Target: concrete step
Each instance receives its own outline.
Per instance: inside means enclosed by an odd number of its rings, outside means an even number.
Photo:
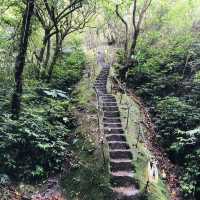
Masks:
[[[121,123],[121,119],[119,117],[115,118],[108,118],[104,117],[103,120],[104,123]]]
[[[100,85],[105,85],[106,86],[107,85],[107,81],[96,81],[95,84],[97,85],[102,84]]]
[[[104,89],[105,91],[106,87],[107,86],[102,85],[95,85],[95,89]]]
[[[104,124],[104,128],[108,128],[112,129],[117,128],[122,128],[122,127],[121,123],[104,123],[103,126]]]
[[[114,200],[137,200],[141,199],[141,195],[139,190],[136,188],[134,184],[132,186],[124,187],[114,187],[112,188],[114,195]]]
[[[104,101],[103,106],[107,107],[108,106],[117,106],[117,103],[115,102],[105,102]]]
[[[120,117],[120,112],[118,111],[114,111],[110,112],[108,111],[104,111],[104,117]]]
[[[112,150],[117,149],[130,149],[129,145],[125,142],[109,142],[108,144],[110,149],[114,149]]]
[[[133,156],[131,151],[129,150],[110,150],[109,152],[111,160],[112,159],[133,159]]]
[[[109,97],[108,99],[102,98],[103,103],[110,103],[108,102],[112,103],[116,103],[116,99],[112,98],[110,99]]]
[[[118,106],[103,106],[103,111],[110,112],[119,111]]]
[[[133,177],[129,176],[116,176],[111,173],[111,183],[113,187],[128,187],[134,185],[135,185],[137,189],[138,187],[139,189],[138,184]]]
[[[98,78],[97,77],[96,82],[107,82],[107,78]]]
[[[133,170],[133,165],[131,160],[127,159],[111,159],[110,162],[110,168],[111,172],[122,171],[129,171]]]
[[[112,99],[116,100],[116,99],[113,95],[109,94],[105,95],[101,98],[108,99]]]
[[[109,135],[123,135],[124,134],[124,130],[122,128],[120,129],[112,129],[106,128],[108,129],[104,129],[104,134]]]
[[[120,142],[118,141],[122,142],[126,142],[126,138],[125,135],[113,134],[108,134],[110,135],[106,135],[106,140],[109,142],[118,142],[116,141]]]
[[[106,90],[96,89],[97,93],[101,93],[100,92],[104,94],[107,92]]]

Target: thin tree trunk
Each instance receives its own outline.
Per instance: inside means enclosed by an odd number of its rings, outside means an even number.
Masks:
[[[132,57],[135,53],[136,45],[137,45],[137,41],[139,33],[139,31],[135,31],[133,38],[133,39],[129,53],[127,63],[127,65],[131,65],[133,60]]]
[[[52,77],[54,65],[56,64],[58,56],[59,56],[60,50],[60,43],[61,45],[59,33],[56,33],[56,46],[54,52],[54,53],[51,64],[50,65],[48,70],[47,81],[48,82],[50,82]]]
[[[136,30],[134,33],[133,39],[130,50],[129,49],[129,54],[127,58],[127,60],[125,66],[121,69],[120,70],[120,78],[123,82],[124,81],[126,80],[126,76],[129,69],[129,68],[134,66],[134,59],[131,57],[134,55],[136,46],[137,45],[137,41],[139,34],[139,30]]]
[[[38,62],[40,62],[37,64],[41,64],[43,61],[45,51],[47,44],[48,46],[49,35],[49,31],[47,30],[45,30],[45,34],[43,38],[43,42],[42,47],[40,50],[38,58]]]
[[[23,78],[22,77],[25,64],[25,59],[27,51],[29,35],[30,34],[31,18],[33,14],[35,0],[27,0],[26,3],[26,9],[23,15],[22,27],[19,48],[18,56],[16,57],[15,70],[15,86],[13,96],[12,95],[11,109],[13,116],[13,118],[18,119],[20,111],[21,104],[22,86],[23,82],[22,80]]]
[[[49,37],[47,44],[47,49],[46,56],[44,64],[45,69],[46,68],[48,64],[50,56],[51,45],[51,41]]]
[[[119,9],[119,5],[116,5],[116,13],[119,18],[124,25],[125,27],[125,36],[124,51],[124,58],[125,64],[127,62],[128,52],[128,24],[127,23],[121,15],[120,16]]]

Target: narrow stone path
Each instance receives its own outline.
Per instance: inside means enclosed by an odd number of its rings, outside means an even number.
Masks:
[[[139,187],[134,178],[133,167],[133,155],[130,149],[129,145],[126,140],[126,136],[121,123],[120,114],[116,99],[113,95],[107,92],[107,81],[109,73],[110,68],[105,62],[104,57],[102,52],[98,52],[98,62],[102,69],[94,85],[96,92],[100,102],[102,102],[103,116],[103,127],[105,136],[108,143],[110,160],[109,161],[111,182],[113,193],[113,200],[138,200],[140,197]]]

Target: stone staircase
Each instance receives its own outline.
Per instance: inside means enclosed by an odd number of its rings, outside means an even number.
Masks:
[[[113,200],[140,200],[140,194],[138,185],[134,178],[133,167],[133,155],[128,143],[127,143],[125,134],[121,123],[120,114],[117,103],[116,98],[111,94],[107,94],[107,81],[109,73],[109,67],[104,64],[100,73],[95,82],[94,87],[96,91],[98,98],[102,105],[103,115],[103,120],[102,120],[105,137],[108,143],[110,160],[109,159],[110,175],[110,180],[113,192]]]

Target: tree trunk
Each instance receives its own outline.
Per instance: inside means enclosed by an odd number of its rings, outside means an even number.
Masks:
[[[51,44],[51,40],[52,39],[48,38],[47,46],[46,59],[45,57],[44,67],[46,68],[48,64],[50,56]]]
[[[61,43],[59,33],[56,33],[56,46],[54,52],[54,53],[51,64],[50,65],[48,70],[47,81],[48,82],[52,81],[51,80],[54,66],[55,65],[60,52],[60,47]]]
[[[128,71],[130,67],[134,67],[134,59],[132,57],[135,53],[135,49],[137,44],[137,40],[139,35],[139,30],[136,30],[134,33],[132,42],[131,47],[129,51],[129,56],[128,54],[127,60],[125,65],[122,69],[121,68],[119,72],[121,81],[125,81],[126,80],[126,76]]]
[[[137,40],[139,35],[139,31],[137,29],[134,33],[133,39],[129,53],[128,57],[128,61],[126,62],[128,62],[133,59],[131,59],[132,55],[136,54],[135,53],[135,49],[137,44]]]
[[[123,24],[124,24],[125,28],[125,35],[124,50],[124,58],[125,64],[127,62],[128,52],[128,25],[124,18],[120,15],[119,10],[119,5],[116,5],[116,10],[115,11],[117,15]]]
[[[41,64],[43,61],[45,51],[47,44],[48,46],[49,37],[49,33],[51,33],[47,30],[45,30],[45,34],[43,38],[43,42],[42,47],[40,50],[39,55],[37,58],[38,60],[38,64]]]
[[[31,18],[33,14],[35,0],[27,0],[26,3],[26,9],[23,15],[23,17],[21,33],[19,48],[19,50],[18,54],[16,58],[15,69],[15,86],[13,96],[12,95],[11,109],[13,117],[13,118],[18,119],[20,111],[21,104],[22,86],[22,77],[25,63],[25,59],[27,51],[29,35],[31,23]]]

